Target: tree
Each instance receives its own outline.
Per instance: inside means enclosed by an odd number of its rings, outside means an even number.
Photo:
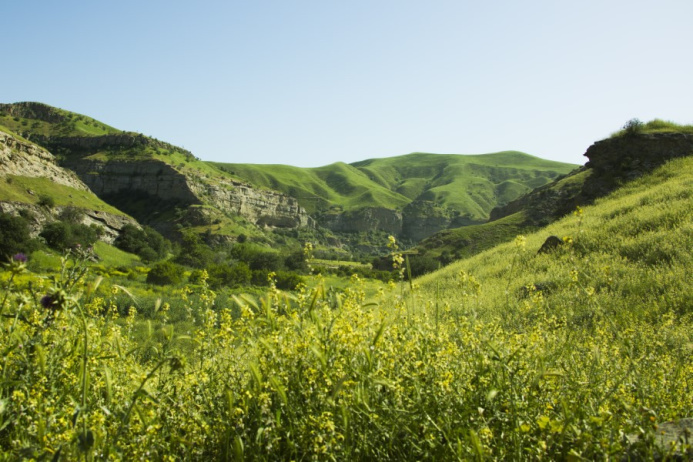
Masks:
[[[170,242],[165,239],[162,235],[152,228],[145,226],[142,230],[133,225],[127,224],[121,230],[114,243],[119,249],[138,255],[144,262],[152,262],[166,257],[170,248]]]
[[[44,227],[40,235],[51,248],[61,251],[73,248],[79,244],[85,248],[93,245],[101,234],[102,229],[95,225],[88,226],[83,224],[73,224],[61,221],[57,221],[48,224]]]

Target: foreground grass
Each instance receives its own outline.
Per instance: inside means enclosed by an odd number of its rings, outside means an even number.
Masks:
[[[140,323],[135,309],[124,315],[113,309],[116,293],[99,291],[79,260],[65,261],[65,271],[55,280],[25,285],[22,265],[15,261],[3,274],[1,301],[0,457],[8,460],[26,457],[222,460],[418,460],[619,459],[625,453],[651,459],[659,452],[654,443],[659,423],[693,415],[693,304],[690,277],[693,224],[690,205],[693,163],[683,158],[541,232],[462,261],[409,285],[393,284],[370,295],[357,277],[341,290],[331,290],[324,281],[290,295],[271,288],[259,298],[235,296],[233,307],[217,308],[216,295],[203,285],[163,298],[148,322]],[[566,243],[549,254],[535,254],[548,233],[562,237]],[[186,319],[173,325],[168,315],[174,302],[188,312]]]

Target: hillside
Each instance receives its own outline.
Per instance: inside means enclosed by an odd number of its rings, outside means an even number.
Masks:
[[[262,232],[267,228],[312,228],[312,220],[293,198],[271,191],[259,191],[193,156],[189,151],[137,133],[120,131],[88,117],[39,103],[16,103],[12,104],[0,104],[0,124],[47,149],[56,156],[60,165],[74,171],[85,184],[99,197],[134,217],[143,224],[149,225],[170,237],[176,237],[182,229],[192,229],[198,232],[208,232],[226,239],[234,239],[242,233],[261,241],[271,242],[272,236]]]
[[[191,229],[219,240],[233,241],[242,234],[258,242],[298,245],[297,236],[304,235],[325,243],[369,252],[377,251],[383,234],[390,234],[414,244],[440,230],[485,222],[494,207],[505,204],[571,170],[576,166],[543,160],[526,154],[512,151],[485,155],[443,155],[419,153],[385,159],[373,159],[351,164],[338,163],[322,167],[307,169],[283,165],[222,164],[201,161],[188,151],[138,133],[124,132],[89,117],[39,103],[0,104],[0,124],[20,136],[45,148],[55,155],[60,165],[73,171],[101,199],[170,237],[177,237],[183,229]]]
[[[319,223],[335,231],[352,232],[380,229],[401,237],[417,241],[441,229],[484,222],[493,208],[507,203],[534,189],[574,169],[575,165],[544,160],[519,152],[509,151],[491,154],[469,155],[416,153],[382,159],[372,159],[350,164],[339,163],[317,168],[302,168],[280,165],[232,164],[215,163],[219,168],[258,186],[278,190],[297,198],[303,207],[314,214]]]
[[[545,226],[574,211],[576,207],[591,204],[597,199],[608,194],[629,181],[643,176],[669,160],[693,155],[693,126],[683,126],[656,119],[640,126],[636,129],[621,130],[609,138],[595,142],[583,155],[589,159],[586,165],[543,186],[537,188],[515,200],[492,209],[488,223],[443,231],[421,242],[417,248],[419,253],[445,259],[447,255],[469,256],[512,239],[514,235],[535,230],[539,227]]]

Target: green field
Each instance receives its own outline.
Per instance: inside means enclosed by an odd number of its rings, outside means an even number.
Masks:
[[[81,273],[79,259],[56,281],[25,273],[20,263],[8,264],[0,279],[0,449],[4,458],[247,460],[579,460],[663,459],[686,447],[658,445],[667,422],[693,416],[693,284],[689,275],[693,262],[693,158],[677,159],[553,224],[408,283],[377,284],[352,277],[349,281],[314,277],[308,286],[291,293],[271,289],[254,295],[214,293],[203,284],[150,292],[161,300],[150,309],[118,309],[124,280],[120,272],[96,276],[93,272]],[[548,235],[558,236],[563,243],[550,253],[536,253]]]

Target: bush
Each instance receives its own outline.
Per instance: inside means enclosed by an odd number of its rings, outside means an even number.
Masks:
[[[37,247],[37,243],[31,238],[28,223],[24,218],[15,216],[5,213],[0,213],[0,257],[4,261],[11,256],[20,252],[28,254]]]
[[[155,265],[147,275],[147,283],[159,285],[175,285],[181,283],[183,279],[183,269],[181,266],[169,261],[164,261]]]
[[[300,284],[305,282],[303,278],[298,274],[294,272],[282,271],[276,272],[276,287],[283,290],[294,290]]]
[[[191,231],[189,231],[184,233],[180,244],[180,251],[175,261],[180,264],[190,266],[196,268],[206,268],[213,260],[214,254],[211,248],[203,242],[199,235]]]
[[[152,228],[146,226],[142,229],[139,229],[133,225],[128,224],[123,227],[120,232],[114,243],[120,249],[138,255],[144,262],[151,262],[165,258],[170,250],[170,242],[165,239],[162,235]]]
[[[39,195],[38,205],[44,207],[49,208],[53,208],[55,205],[55,201],[53,197],[45,194],[40,194],[42,195]]]
[[[73,224],[77,224],[81,223],[84,217],[84,213],[81,209],[72,206],[68,206],[63,209],[59,216],[61,221]]]
[[[642,132],[644,127],[643,122],[636,118],[628,120],[624,125],[622,129],[626,136],[631,136],[636,135]]]
[[[414,255],[407,256],[408,257],[411,274],[412,277],[416,277],[420,276],[424,274],[430,273],[439,269],[440,265],[439,261],[430,256]]]
[[[40,235],[50,247],[56,250],[63,251],[74,248],[79,245],[85,247],[89,247],[93,245],[101,234],[103,229],[95,225],[74,224],[61,221],[58,221],[48,224],[44,227]]]
[[[252,273],[247,264],[243,262],[240,262],[233,266],[226,264],[214,264],[209,266],[208,270],[210,286],[214,288],[220,288],[225,286],[230,287],[238,287],[250,284],[252,277]]]

